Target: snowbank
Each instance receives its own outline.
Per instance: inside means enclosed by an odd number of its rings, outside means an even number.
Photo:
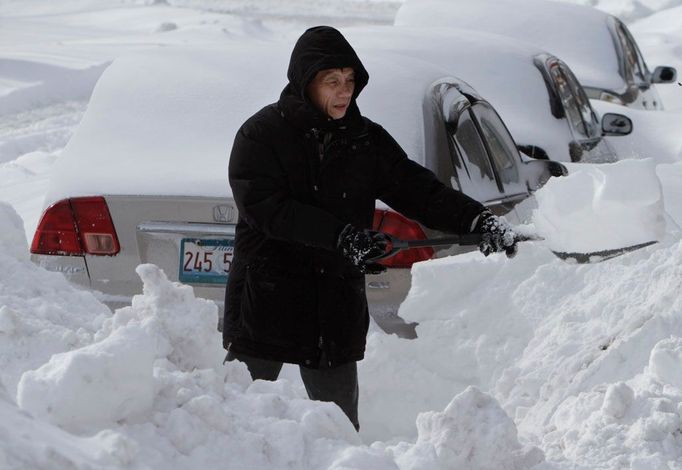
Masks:
[[[576,164],[570,165],[569,175],[563,178],[553,178],[535,194],[539,207],[534,213],[533,218],[538,234],[544,238],[547,246],[556,251],[567,252],[595,252],[631,246],[662,239],[665,232],[665,216],[661,185],[652,159],[642,160],[626,160],[611,164],[598,165]]]
[[[114,457],[117,442],[122,441],[122,436],[109,431],[104,431],[94,438],[77,437],[61,429],[29,416],[18,408],[8,399],[0,394],[0,455],[0,469],[43,469],[66,468],[74,469],[113,468],[120,467],[121,461]]]
[[[442,412],[428,412],[419,415],[417,419],[418,437],[414,446],[403,443],[391,449],[396,455],[398,461],[404,469],[427,469],[473,468],[481,470],[516,470],[529,469],[544,462],[544,454],[537,448],[532,446],[522,447],[519,443],[515,425],[502,409],[494,398],[473,387],[469,387],[454,398]]]
[[[87,441],[99,451],[94,458],[123,465],[134,464],[168,468],[208,467],[263,469],[270,468],[390,469],[453,468],[463,464],[474,469],[525,469],[543,461],[542,451],[519,443],[515,425],[493,398],[472,388],[455,397],[443,412],[429,412],[417,418],[417,443],[401,442],[393,446],[378,442],[369,447],[363,445],[347,418],[336,405],[310,401],[288,381],[252,382],[245,367],[238,362],[224,364],[220,336],[216,329],[217,309],[213,303],[194,297],[191,287],[169,282],[161,270],[152,265],[141,265],[137,270],[144,283],[144,295],[136,296],[131,307],[117,310],[96,332],[90,345],[54,356],[44,366],[23,373],[18,389],[18,405],[35,417],[73,433],[94,435]]]
[[[43,200],[48,184],[50,169],[57,156],[53,154],[38,151],[24,154],[20,157],[7,163],[0,163],[0,201],[12,206],[23,218],[23,228],[20,235],[24,236],[24,242],[16,242],[12,241],[8,243],[10,253],[16,250],[20,247],[25,256],[29,256],[26,249],[26,240],[31,241],[43,210]],[[0,161],[3,157],[3,149],[0,142]],[[49,140],[57,140],[53,134]],[[37,146],[42,144],[36,142]]]
[[[3,70],[0,76],[6,84],[11,79],[12,86],[0,86],[0,116],[59,102],[74,100],[88,100],[98,79],[109,64],[108,62],[81,69],[74,69],[25,60],[4,59],[0,57],[0,70]]]
[[[252,383],[244,366],[238,363],[222,364],[224,354],[217,326],[217,307],[212,302],[195,298],[190,287],[170,283],[158,268],[143,264],[137,271],[144,283],[144,294],[134,298],[132,306],[117,311],[92,338],[92,342],[84,347],[53,356],[47,364],[24,374],[18,388],[18,404],[34,416],[46,420],[72,432],[91,433],[107,429],[122,435],[115,453],[122,463],[136,461],[155,466],[161,458],[169,468],[186,468],[191,462],[200,467],[234,461],[234,468],[273,468],[286,462],[294,468],[319,468],[309,459],[333,459],[333,449],[338,450],[358,441],[352,426],[340,410],[332,405],[315,403],[298,396],[287,383]],[[92,438],[105,448],[106,440],[101,433]]]
[[[24,373],[18,387],[18,405],[35,416],[72,431],[97,429],[112,425],[117,421],[146,415],[151,411],[154,393],[153,366],[156,359],[170,360],[180,370],[192,371],[196,368],[218,368],[224,355],[216,326],[218,322],[216,305],[210,301],[195,298],[191,286],[172,286],[159,269],[150,265],[141,265],[137,270],[145,285],[145,295],[134,297],[132,306],[117,311],[96,334],[94,343],[80,349],[52,356],[49,362],[38,369]]]
[[[418,339],[410,341],[372,331],[366,358],[360,365],[362,438],[373,445],[363,446],[344,415],[333,405],[309,402],[298,385],[286,381],[253,383],[241,364],[215,365],[223,358],[208,345],[218,344],[210,308],[179,287],[171,285],[152,267],[146,268],[146,291],[131,308],[114,316],[89,294],[75,289],[60,276],[28,264],[16,213],[0,203],[0,395],[0,468],[29,468],[264,468],[404,469],[491,468],[588,468],[681,469],[682,389],[679,367],[682,347],[682,305],[678,294],[682,283],[682,245],[674,239],[597,265],[573,265],[560,262],[540,244],[524,244],[516,259],[473,254],[415,265],[412,291],[400,311],[405,319],[419,322]],[[655,158],[663,186],[667,212],[680,221],[680,152],[675,114],[659,113],[647,129],[659,131],[648,141],[634,112],[635,134],[611,142],[630,142],[633,156]],[[6,0],[0,5],[15,13],[23,9],[28,22],[10,21],[2,29],[17,43],[35,34],[36,47],[9,52],[58,60],[68,61],[61,38],[50,45],[26,25],[48,20],[53,4]],[[679,9],[665,11],[634,32],[648,59],[656,51],[664,64],[678,58]],[[111,11],[93,13],[102,0],[78,0],[66,2],[94,24],[129,24]],[[177,30],[153,34],[160,21],[143,21],[145,41],[197,41],[183,22],[175,21]],[[25,373],[21,401],[38,414],[78,429],[90,428],[87,437],[75,435],[21,410],[13,403],[18,380]],[[70,17],[60,31],[72,30],[85,37],[78,42],[88,57],[102,58],[101,47]],[[645,0],[621,2],[602,1],[597,6],[664,8],[679,0]],[[19,201],[33,198],[16,184],[3,190],[23,216]],[[202,16],[218,39],[232,35],[214,16]],[[118,38],[111,46],[118,51],[141,38]],[[22,168],[2,167],[2,173],[20,181]],[[682,97],[679,85],[662,86],[670,97]],[[261,35],[266,28],[255,20],[244,24]],[[108,406],[99,408],[91,400],[98,391]],[[2,147],[19,156],[21,142]],[[123,370],[135,351],[143,359]],[[50,15],[52,31],[65,18]],[[184,342],[191,336],[206,341],[206,352],[198,342]],[[5,130],[16,124],[14,119],[0,124]],[[41,155],[28,161],[50,163]],[[166,296],[184,309],[175,311]],[[14,42],[0,52],[16,49]],[[81,398],[83,412],[74,405]],[[130,395],[134,383],[139,394]]]
[[[444,408],[452,396],[474,385],[496,398],[518,427],[520,443],[537,445],[545,452],[548,463],[570,463],[568,467],[605,468],[662,468],[661,461],[673,469],[681,457],[679,428],[682,410],[677,361],[682,333],[682,302],[677,294],[682,286],[682,242],[671,240],[601,263],[580,266],[560,261],[539,244],[524,244],[513,261],[497,255],[484,259],[477,253],[421,263],[413,267],[413,286],[399,313],[407,321],[419,321],[416,341],[372,334],[367,357],[361,364],[361,412],[364,436],[378,437],[392,431],[401,436],[417,438],[410,424],[423,410]]]
[[[663,188],[664,200],[668,202],[666,206],[666,211],[672,220],[670,225],[679,230],[682,225],[682,205],[673,203],[673,201],[682,201],[682,162],[674,164],[659,164],[656,169]]]
[[[416,438],[415,420],[421,412],[444,409],[453,397],[473,385],[485,392],[493,389],[507,368],[512,366],[533,336],[533,322],[514,309],[514,292],[520,280],[528,277],[539,265],[553,265],[556,259],[547,249],[525,244],[514,260],[496,256],[485,258],[479,253],[440,259],[414,265],[412,272],[412,285],[409,295],[400,307],[399,313],[407,322],[419,322],[417,340],[408,340],[378,332],[370,333],[365,361],[359,362],[361,434],[366,442],[396,437],[407,440]]]
[[[682,110],[667,110],[654,112],[630,108],[597,100],[591,100],[594,109],[601,115],[609,112],[623,114],[629,117],[633,123],[633,131],[629,136],[607,137],[608,141],[616,150],[621,159],[631,158],[638,159],[652,158],[658,163],[673,163],[682,161],[682,143],[679,138],[682,127]],[[680,103],[682,103],[682,86],[674,85],[660,85],[659,90],[665,87],[674,87],[673,91],[680,95]]]
[[[130,331],[118,330],[104,341],[74,351],[53,355],[48,363],[36,370],[24,373],[18,385],[17,403],[21,408],[28,411],[35,417],[57,425],[69,431],[90,430],[110,426],[117,421],[149,413],[152,404],[153,392],[152,366],[154,358],[153,339],[138,328]]]
[[[12,397],[20,376],[26,370],[42,365],[54,354],[74,349],[90,343],[93,334],[110,314],[109,309],[94,298],[93,294],[72,287],[61,274],[48,272],[28,262],[28,250],[21,220],[10,206],[0,202],[0,264],[2,268],[0,272],[0,381]]]
[[[0,201],[0,226],[2,230],[0,234],[0,252],[19,261],[24,261],[28,260],[29,253],[26,238],[23,227],[23,222],[21,218],[17,213],[12,206]]]

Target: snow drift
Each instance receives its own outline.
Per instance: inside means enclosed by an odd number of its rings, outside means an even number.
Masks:
[[[61,274],[48,272],[30,263],[23,223],[12,207],[0,201],[0,264],[3,268],[0,272],[0,382],[13,397],[20,376],[25,370],[40,366],[53,354],[74,349],[90,343],[94,333],[111,313],[108,308],[95,299],[92,293],[74,288],[64,278]]]
[[[342,413],[332,405],[309,402],[299,384],[286,381],[253,383],[241,364],[214,365],[223,358],[209,346],[205,357],[195,351],[198,343],[184,342],[183,327],[210,344],[218,343],[209,306],[167,281],[154,267],[146,267],[146,291],[129,310],[113,315],[89,293],[72,288],[59,274],[47,272],[28,263],[21,221],[10,207],[0,203],[0,418],[0,468],[186,468],[190,467],[383,469],[528,468],[680,469],[682,442],[681,325],[682,245],[671,233],[657,245],[600,264],[579,266],[561,263],[539,244],[526,244],[515,260],[473,254],[415,265],[412,292],[400,311],[407,320],[420,322],[417,340],[408,341],[373,330],[369,338],[367,357],[360,365],[362,440],[362,444]],[[615,142],[631,143],[632,157],[654,157],[663,187],[665,209],[678,221],[682,219],[680,150],[675,114],[632,115],[636,132]],[[107,18],[105,36],[111,37],[113,24],[137,14],[112,1],[123,16],[96,10],[102,1],[81,0],[65,2],[92,21],[87,28],[70,22],[68,28],[83,37],[75,44],[58,41],[46,50],[41,30],[30,34],[36,48],[14,50],[14,42],[2,51],[12,59],[38,51],[47,61],[58,49],[62,60],[77,47],[101,59],[93,31]],[[681,7],[668,9],[632,28],[650,63],[681,64],[678,42]],[[4,11],[19,12],[53,29],[57,23],[75,18],[51,15],[63,4],[1,1]],[[123,50],[125,41],[196,41],[199,37],[173,17],[177,30],[150,34],[161,21],[142,21],[146,36],[117,38],[116,51]],[[634,16],[680,4],[680,0],[578,1],[612,11],[631,9]],[[211,16],[201,16],[214,40],[232,35]],[[682,99],[680,86],[659,87],[669,110]],[[3,200],[36,199],[17,185],[4,185]],[[90,397],[103,390],[107,410],[84,401],[82,414],[73,401]],[[44,418],[34,418],[16,406],[17,384],[23,375],[21,401]],[[15,33],[27,23],[4,22],[16,44],[27,39]],[[21,148],[10,134],[4,155],[20,155]],[[135,365],[121,342],[147,355]],[[260,34],[267,28],[257,19],[244,22]],[[653,186],[631,187],[638,195],[654,195]],[[52,141],[48,134],[32,128],[36,140]],[[79,432],[69,432],[44,420],[53,420]],[[129,400],[133,383],[144,393]],[[166,296],[186,310],[174,312]],[[15,167],[2,167],[4,173],[20,176]],[[26,219],[26,211],[20,203],[13,205]],[[643,136],[640,120],[650,119]],[[216,2],[196,0],[209,7]],[[654,196],[650,209],[658,211]],[[39,396],[41,390],[55,397]]]
[[[665,216],[661,185],[656,173],[655,164],[652,159],[639,161],[635,160],[623,161],[614,164],[594,165],[569,164],[569,175],[562,178],[551,178],[543,188],[536,192],[538,207],[533,217],[539,235],[545,238],[545,244],[555,251],[588,253],[637,245],[661,239],[665,233]]]
[[[224,353],[216,327],[218,310],[213,303],[194,297],[191,287],[169,282],[161,270],[152,265],[141,265],[137,270],[144,283],[144,294],[135,297],[131,307],[120,309],[93,335],[93,341],[84,347],[52,356],[48,363],[23,374],[16,393],[19,406],[35,417],[77,434],[94,435],[89,441],[105,449],[98,458],[124,465],[132,463],[178,468],[215,465],[230,468],[354,468],[381,469],[450,468],[467,462],[479,469],[507,468],[521,470],[544,460],[538,448],[520,445],[514,424],[493,398],[471,388],[455,398],[443,412],[431,412],[418,417],[418,443],[403,442],[393,447],[379,442],[371,447],[364,446],[345,415],[333,404],[308,401],[298,388],[284,380],[276,382],[252,381],[241,363],[222,364]]]

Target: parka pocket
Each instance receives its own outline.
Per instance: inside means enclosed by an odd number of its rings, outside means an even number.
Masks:
[[[327,284],[321,284],[321,290],[327,294],[322,302],[322,307],[326,332],[340,350],[345,350],[349,348],[363,348],[369,324],[369,317],[367,311],[364,277],[347,277],[327,280]]]
[[[316,312],[316,294],[312,280],[267,272],[247,267],[244,291],[241,307],[241,314],[244,327],[254,341],[281,346],[316,346],[318,323]]]

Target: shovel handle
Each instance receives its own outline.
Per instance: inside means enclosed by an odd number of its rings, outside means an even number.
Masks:
[[[483,236],[479,233],[473,233],[429,239],[415,240],[403,240],[389,234],[385,233],[383,235],[389,240],[389,248],[384,254],[365,260],[369,263],[376,262],[390,257],[405,249],[425,247],[451,246],[455,245],[464,246],[476,246],[480,244]],[[543,239],[537,236],[521,235],[517,234],[516,238],[516,242],[539,240]]]
[[[479,245],[482,240],[481,233],[475,233],[430,239],[416,240],[403,240],[389,234],[383,233],[389,242],[389,249],[381,255],[372,258],[365,261],[370,263],[379,261],[390,257],[405,249],[423,247],[451,246],[453,245],[466,246]],[[624,254],[644,248],[656,243],[656,239],[644,243],[612,249],[593,252],[580,253],[576,252],[560,252],[552,250],[553,254],[564,261],[573,262],[580,264],[593,263],[604,261]],[[535,241],[541,241],[545,239],[536,235],[528,235],[516,234],[515,238],[516,242]]]

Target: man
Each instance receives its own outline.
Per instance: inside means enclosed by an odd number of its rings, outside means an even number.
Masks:
[[[482,232],[482,252],[504,251],[512,255],[517,247],[513,232],[476,201],[440,183],[433,173],[407,158],[402,149],[382,127],[361,116],[355,100],[368,82],[368,74],[352,47],[336,29],[323,26],[308,29],[295,44],[288,69],[288,82],[278,102],[265,107],[245,122],[236,135],[230,159],[229,178],[240,216],[236,231],[234,261],[227,288],[224,328],[224,345],[228,352],[227,359],[244,361],[254,379],[276,380],[283,362],[299,364],[301,375],[310,399],[335,402],[359,430],[357,411],[358,401],[357,362],[363,358],[369,321],[364,274],[378,272],[384,267],[367,261],[384,251],[387,243],[382,235],[371,231],[375,202],[378,198],[403,214],[433,228],[456,233]]]

